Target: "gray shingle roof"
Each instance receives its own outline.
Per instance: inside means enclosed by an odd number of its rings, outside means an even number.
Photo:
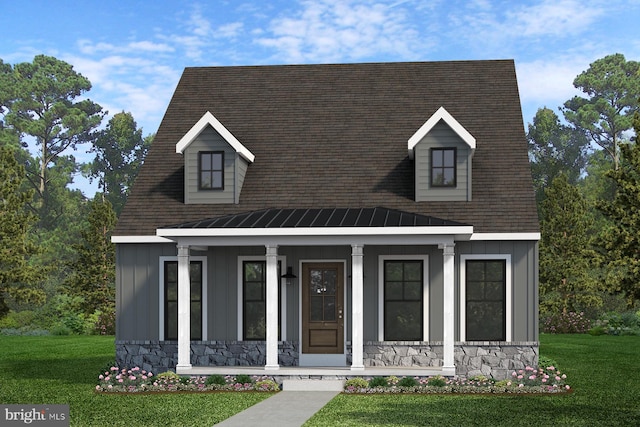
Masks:
[[[475,232],[539,232],[538,222],[513,61],[472,61],[276,66],[209,67],[185,69],[113,235],[154,235],[156,228],[266,209],[388,208],[473,225]],[[407,141],[441,105],[476,138],[477,146],[473,161],[473,200],[469,202],[415,202],[413,162],[408,158]],[[184,205],[183,157],[175,152],[175,144],[208,110],[257,158],[248,168],[238,205]]]

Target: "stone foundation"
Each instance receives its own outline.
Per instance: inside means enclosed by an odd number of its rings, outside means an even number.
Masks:
[[[456,342],[454,350],[454,361],[456,368],[456,376],[463,377],[472,377],[480,375],[498,380],[507,379],[515,369],[523,369],[527,366],[537,366],[539,343],[532,342]],[[364,366],[435,367],[443,366],[443,342],[366,342],[364,346]]]
[[[266,345],[264,341],[191,341],[191,364],[195,366],[260,366],[266,364]],[[116,363],[122,367],[131,367],[138,366],[143,369],[157,373],[175,369],[178,357],[177,341],[124,341],[116,340]],[[278,343],[279,357],[278,363],[282,366],[298,366],[298,343],[286,341]]]
[[[460,377],[470,377],[481,375],[498,380],[507,379],[514,370],[523,369],[527,366],[538,366],[538,342],[456,342],[454,352],[454,361],[456,368],[456,375]],[[442,342],[386,342],[364,342],[364,367],[442,367],[443,353]],[[195,366],[264,366],[266,362],[266,346],[264,341],[191,341],[191,364]],[[138,367],[157,373],[175,369],[177,362],[177,341],[116,341],[116,363],[122,367]],[[299,342],[286,341],[279,343],[279,366],[298,366]],[[350,345],[347,345],[347,364],[351,363]]]

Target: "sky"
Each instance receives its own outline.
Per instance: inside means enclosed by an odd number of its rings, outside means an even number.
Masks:
[[[67,62],[92,83],[92,89],[84,95],[101,105],[109,113],[104,122],[120,111],[131,112],[144,135],[155,134],[184,67],[211,66],[508,59],[515,60],[525,128],[540,107],[556,109],[580,91],[573,87],[573,79],[596,60],[613,53],[623,53],[627,60],[640,61],[640,2],[633,0],[334,0],[143,1],[33,0],[23,2],[0,0],[0,58],[6,63],[32,62],[35,55],[46,54]],[[96,187],[78,175],[73,184],[91,198]],[[85,147],[74,154],[79,162],[92,160]]]

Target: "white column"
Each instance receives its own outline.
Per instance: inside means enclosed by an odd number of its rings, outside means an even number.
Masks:
[[[351,318],[352,326],[352,361],[351,370],[364,370],[363,359],[363,276],[363,246],[354,244],[352,247],[352,309]]]
[[[443,365],[442,369],[444,375],[455,375],[454,350],[454,307],[455,303],[454,298],[454,276],[455,254],[453,243],[446,243],[438,245],[443,252],[443,279],[444,283],[443,312]]]
[[[266,248],[266,362],[265,369],[271,369],[275,370],[279,369],[278,358],[278,295],[280,279],[278,275],[277,263],[278,249],[276,245],[271,246],[269,244]]]
[[[189,246],[182,245],[178,245],[178,339],[178,362],[176,368],[191,368],[190,357],[190,273]]]

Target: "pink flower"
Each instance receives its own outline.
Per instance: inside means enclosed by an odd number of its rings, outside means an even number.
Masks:
[[[114,367],[116,366],[112,367],[109,369],[112,371],[117,371],[119,370],[118,367]]]
[[[558,376],[556,376],[555,379],[556,381],[560,381],[562,379]]]
[[[513,373],[512,371],[512,377],[516,377],[517,375],[518,374],[514,371]]]
[[[570,386],[569,385],[565,385],[565,389],[568,390],[570,389]]]
[[[101,380],[105,378],[104,377],[101,373],[101,375],[99,375],[99,379]]]
[[[136,377],[133,375],[132,375],[128,377],[130,378],[128,379],[132,380],[136,380]]]
[[[110,383],[107,387],[108,389],[112,389],[113,387]]]
[[[517,379],[523,379],[523,375],[519,375],[518,374]]]
[[[535,380],[536,378],[536,376],[535,375],[531,375],[530,377],[529,375],[529,380]]]
[[[553,366],[549,366],[547,369],[551,371],[554,371],[555,369],[555,367]]]
[[[546,377],[545,379],[544,377],[541,381],[544,383],[548,382],[547,381]]]
[[[123,379],[121,378],[117,380],[119,381],[117,382],[122,383],[123,381]]]
[[[524,384],[521,383],[517,386],[520,388],[524,387]]]
[[[96,385],[96,390],[100,391],[101,387],[98,385]]]

